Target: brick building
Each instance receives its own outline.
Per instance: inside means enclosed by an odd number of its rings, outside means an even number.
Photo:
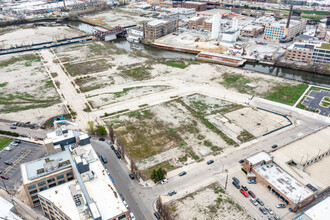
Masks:
[[[249,37],[255,38],[256,37],[263,33],[264,29],[262,26],[258,25],[248,25],[244,27],[240,30],[240,36]]]
[[[287,59],[298,61],[307,62],[307,63],[311,61],[314,47],[315,46],[311,44],[307,44],[295,43],[288,47],[286,52],[285,55]]]
[[[212,26],[213,20],[211,19],[207,19],[203,20],[202,28],[203,30],[212,31]]]
[[[286,27],[287,21],[287,19],[282,19],[282,20],[270,24],[265,27],[264,38],[265,39],[269,41],[278,42],[283,39],[288,40],[286,41],[293,39],[294,37],[299,35],[303,33],[305,29],[306,25],[306,20],[298,20],[300,21],[295,20],[291,20],[288,28]]]
[[[293,177],[275,163],[274,164],[273,159],[267,152],[259,152],[245,159],[242,164],[243,168],[247,173],[248,179],[255,179],[259,183],[263,185],[275,196],[284,203],[295,211],[299,208],[304,206],[312,201],[315,194],[314,192],[302,183]]]
[[[207,10],[207,4],[205,3],[199,2],[195,2],[185,1],[184,3],[183,1],[182,7],[187,8],[193,8],[197,11],[203,11]]]
[[[190,19],[189,20],[189,29],[201,29],[203,24],[203,22],[205,18],[203,17],[194,17]]]
[[[147,39],[156,39],[178,30],[178,20],[176,19],[174,20],[157,20],[151,21],[145,24],[144,25],[144,37]]]

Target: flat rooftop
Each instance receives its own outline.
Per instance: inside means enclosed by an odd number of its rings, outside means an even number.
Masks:
[[[305,51],[312,52],[315,46],[314,44],[309,44],[299,43],[295,43],[291,45],[287,48],[290,49],[295,49]]]
[[[22,218],[18,216],[14,213],[11,211],[14,205],[13,204],[2,197],[0,195],[0,219],[13,220],[23,220]]]
[[[258,29],[262,29],[263,27],[259,25],[248,25],[244,26],[241,30],[243,30],[252,31],[254,28],[258,30]]]
[[[323,220],[328,219],[328,218],[330,215],[330,196],[328,196],[328,197],[310,208],[306,211],[298,216],[293,219],[295,220]]]
[[[21,164],[23,183],[28,183],[28,182],[44,176],[50,173],[53,173],[61,170],[66,168],[71,165],[64,165],[60,167],[48,171],[44,170],[44,172],[38,174],[37,171],[40,169],[44,169],[44,164],[48,161],[53,161],[53,162],[57,161],[60,163],[69,160],[71,156],[69,151],[62,151],[55,154],[52,154],[46,157],[41,158],[27,163]]]
[[[225,13],[231,12],[230,10],[218,9],[213,9],[204,11],[196,12],[197,15],[206,16],[212,16],[218,13],[220,14],[224,14]]]
[[[323,43],[319,46],[317,46],[317,48],[326,49],[326,50],[330,50],[330,43]]]
[[[152,26],[156,26],[167,22],[164,20],[152,20],[154,21],[149,21],[147,24],[147,25]]]
[[[283,195],[284,195],[288,198],[295,203],[297,203],[313,195],[315,193],[312,191],[304,185],[294,178],[275,163],[271,162],[272,163],[257,166],[252,168],[254,171],[260,175],[272,185]]]
[[[262,151],[262,152],[257,153],[245,159],[247,160],[253,165],[258,163],[262,161],[263,161],[267,162],[272,161],[272,157],[267,153]]]
[[[285,28],[287,23],[287,19],[281,19],[280,21],[269,24],[271,25],[268,26],[275,27]],[[291,19],[289,26],[289,28],[294,26],[300,23],[302,21],[294,20]]]

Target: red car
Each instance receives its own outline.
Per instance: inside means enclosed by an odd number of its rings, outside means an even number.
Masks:
[[[254,193],[252,191],[248,191],[248,194],[251,195],[252,198],[255,198],[256,197]]]
[[[248,197],[248,193],[242,189],[240,189],[240,192],[246,197]]]
[[[8,180],[10,178],[6,175],[1,175],[0,177],[3,179]]]

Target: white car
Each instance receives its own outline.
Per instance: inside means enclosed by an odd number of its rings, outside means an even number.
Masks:
[[[161,184],[165,184],[168,183],[168,179],[163,179],[161,182]]]
[[[134,216],[133,212],[130,212],[130,218],[131,220],[135,220],[135,216]]]
[[[254,204],[256,207],[258,205],[257,201],[255,199],[251,198],[250,200],[252,204]]]
[[[18,146],[18,143],[12,142],[11,145],[14,146]]]
[[[123,205],[124,204],[127,209],[128,207],[128,203],[127,205],[126,201],[123,201]]]
[[[266,207],[266,209],[269,213],[271,215],[275,214],[274,213],[270,207]]]
[[[12,149],[11,147],[5,147],[4,150],[9,151],[13,150]]]

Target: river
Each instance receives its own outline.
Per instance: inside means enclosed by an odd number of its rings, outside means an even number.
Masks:
[[[322,86],[330,88],[330,75],[324,75],[305,71],[288,68],[282,67],[278,67],[271,65],[255,63],[247,62],[241,68],[275,76],[282,77],[287,79],[299,81],[315,85]],[[132,52],[137,49],[152,56],[163,58],[180,59],[193,59],[196,55],[186,53],[171,51],[153,47],[139,43],[130,43],[125,39],[121,38],[113,41],[118,48],[122,48],[129,52]],[[93,27],[87,24],[72,22],[69,24],[89,34],[93,33]]]

